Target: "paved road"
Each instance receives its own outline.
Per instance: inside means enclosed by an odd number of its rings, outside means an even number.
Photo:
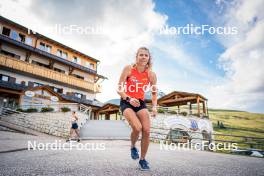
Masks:
[[[88,140],[80,142],[83,144],[89,145],[91,150],[91,145],[103,143],[105,144],[105,150],[89,151],[85,150],[79,151],[75,149],[71,151],[56,150],[40,151],[27,150],[14,152],[0,153],[1,162],[0,163],[0,175],[103,175],[101,176],[110,175],[116,176],[121,175],[178,175],[203,175],[213,175],[215,176],[220,175],[222,176],[233,175],[242,176],[240,175],[251,176],[264,175],[264,162],[263,158],[258,158],[215,153],[200,151],[182,151],[177,150],[173,151],[168,151],[160,150],[159,144],[151,143],[148,156],[147,158],[151,165],[152,170],[149,172],[142,172],[137,169],[137,161],[130,160],[129,151],[129,141],[117,140]],[[16,143],[27,140],[38,140],[34,137],[27,135],[0,131],[0,136],[1,144],[9,141],[9,145],[16,145]],[[57,140],[52,138],[45,140],[50,142]]]

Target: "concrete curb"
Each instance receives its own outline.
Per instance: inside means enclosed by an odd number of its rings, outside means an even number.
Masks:
[[[4,151],[0,151],[0,154],[4,153],[8,153],[20,151],[28,150],[28,148],[21,148],[17,149],[9,150]]]

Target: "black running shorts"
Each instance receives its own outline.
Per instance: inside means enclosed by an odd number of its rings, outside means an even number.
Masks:
[[[74,129],[78,129],[78,125],[75,121],[75,123],[72,123],[72,127],[70,128]]]
[[[125,100],[121,99],[120,102],[120,108],[123,115],[124,110],[128,108],[132,109],[134,112],[137,112],[142,109],[146,109],[146,107],[147,109],[146,104],[143,100],[139,99],[140,103],[140,106],[139,107],[135,107],[130,104],[130,103]]]

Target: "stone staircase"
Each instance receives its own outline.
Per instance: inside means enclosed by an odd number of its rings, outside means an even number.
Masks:
[[[11,128],[10,124],[21,131],[34,130],[38,132],[45,133],[51,135],[62,137],[68,137],[70,133],[71,121],[72,112],[62,112],[58,111],[52,112],[44,112],[26,113],[17,111],[7,108],[1,107],[0,116],[0,125],[5,126]],[[90,119],[92,108],[81,104],[69,104],[63,103],[65,104],[59,104],[55,106],[62,107],[67,105],[71,105],[72,110],[76,111],[78,118],[78,123],[79,127],[87,123]],[[53,107],[55,109],[61,109],[59,108]],[[39,109],[42,107],[36,107]]]
[[[0,112],[0,121],[2,117],[9,116],[13,114],[16,114],[23,115],[24,113],[19,112],[15,110],[8,108],[1,107]]]

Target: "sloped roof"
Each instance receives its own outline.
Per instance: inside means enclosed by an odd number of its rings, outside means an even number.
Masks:
[[[193,104],[197,103],[197,101],[203,102],[208,100],[207,99],[201,95],[196,93],[183,92],[179,91],[174,91],[158,99],[158,104],[162,106],[170,106],[185,105],[189,102]]]
[[[74,49],[59,42],[45,36],[41,34],[36,32],[35,34],[32,34],[39,38],[42,38],[51,42],[59,45],[65,49],[67,49],[71,51],[84,56],[87,57],[92,60],[96,62],[100,62],[100,61],[90,56],[79,51]],[[0,15],[0,20],[5,22],[7,23],[15,26],[23,31],[28,32],[29,28],[26,27],[17,23],[6,18]]]
[[[119,111],[119,105],[108,103],[106,104],[105,104],[100,108],[96,111],[100,113],[102,114],[107,113],[115,113]]]
[[[102,107],[103,105],[102,103],[97,100],[91,101],[93,100],[86,99],[82,99],[71,95],[67,95],[55,92],[51,87],[47,85],[30,88],[27,86],[20,84],[7,82],[5,81],[1,81],[0,79],[0,87],[7,89],[15,90],[21,92],[21,93],[27,91],[27,90],[44,89],[59,97],[61,99],[77,103],[80,103],[97,107]]]

